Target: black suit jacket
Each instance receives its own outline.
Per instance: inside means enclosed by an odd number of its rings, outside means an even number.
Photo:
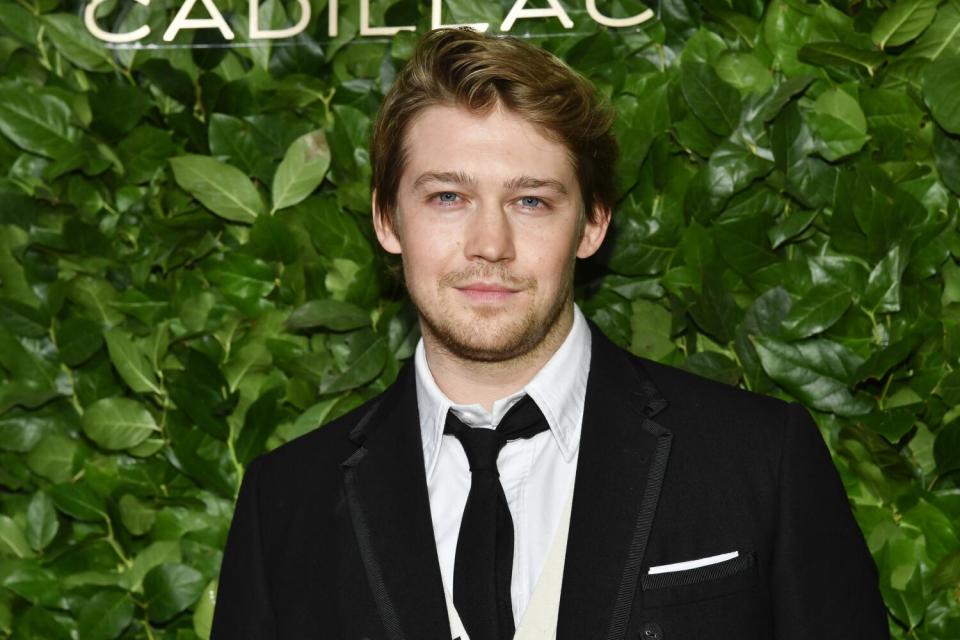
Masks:
[[[591,323],[593,345],[559,614],[558,640],[795,639],[877,640],[888,637],[886,616],[877,585],[877,573],[820,433],[802,408],[726,386],[635,357],[615,346]],[[224,556],[213,626],[213,640],[335,639],[352,640],[451,640],[430,514],[411,359],[388,390],[363,407],[254,461],[246,472]],[[738,550],[739,558],[708,567],[663,575],[648,575],[648,567],[726,553]]]

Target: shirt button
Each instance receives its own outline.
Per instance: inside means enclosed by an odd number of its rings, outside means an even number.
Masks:
[[[640,640],[663,640],[663,633],[661,627],[656,623],[649,622],[651,623],[645,623],[640,634]]]

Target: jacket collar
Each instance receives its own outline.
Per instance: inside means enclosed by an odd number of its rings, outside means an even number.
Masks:
[[[585,638],[606,638],[619,640],[624,637],[669,455],[671,433],[651,420],[668,403],[638,363],[617,347],[591,321],[592,357],[569,531],[558,622],[558,640],[581,640]]]
[[[396,380],[351,432],[350,437],[360,448],[342,464],[346,504],[356,536],[367,579],[390,639],[450,640],[449,622],[431,519],[420,438],[413,364],[412,360],[403,365]]]

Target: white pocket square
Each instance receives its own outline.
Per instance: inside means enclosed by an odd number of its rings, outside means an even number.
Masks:
[[[650,567],[648,573],[650,575],[682,571],[703,567],[733,559],[739,556],[739,551],[732,552],[691,560],[675,563]]]

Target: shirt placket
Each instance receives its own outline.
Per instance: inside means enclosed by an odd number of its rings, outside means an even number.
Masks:
[[[512,571],[512,586],[511,590],[515,619],[520,619],[517,613],[525,610],[529,603],[530,596],[529,581],[529,563],[527,538],[530,534],[530,519],[527,501],[530,476],[533,470],[536,446],[534,442],[535,438],[509,442],[501,452],[499,468],[501,481],[514,523],[514,561]]]

